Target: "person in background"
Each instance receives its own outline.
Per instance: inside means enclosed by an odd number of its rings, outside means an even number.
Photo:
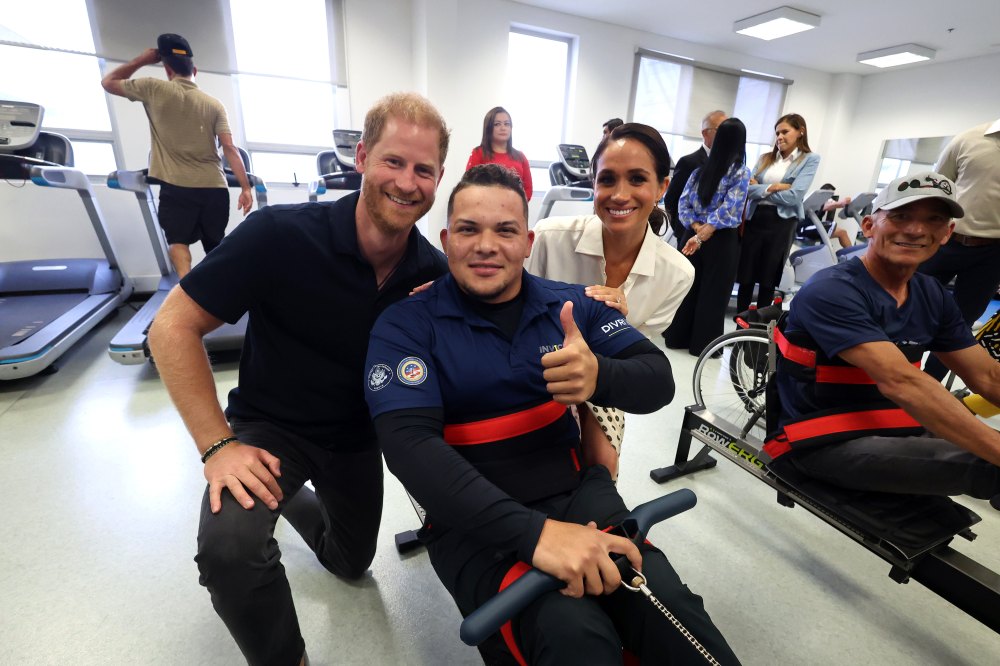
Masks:
[[[694,284],[677,311],[674,321],[664,334],[667,347],[675,349],[687,348],[691,355],[698,356],[709,343],[722,334],[725,311],[730,299],[739,256],[739,229],[749,186],[750,172],[745,163],[746,128],[738,118],[728,118],[719,125],[711,152],[703,167],[696,168],[688,180],[679,202],[679,215],[686,232],[681,238],[683,255],[688,256],[695,270]]]
[[[422,96],[403,93],[383,97],[367,112],[356,155],[357,169],[362,175],[361,189],[334,202],[267,207],[253,214],[170,291],[150,330],[149,340],[161,379],[197,446],[207,484],[202,500],[195,562],[215,608],[250,664],[288,666],[306,662],[304,641],[274,531],[278,517],[285,517],[328,571],[349,580],[363,577],[375,554],[383,501],[383,468],[381,454],[363,396],[364,361],[373,322],[388,305],[405,298],[413,287],[446,273],[446,260],[414,226],[433,205],[448,149],[449,131],[439,112]],[[233,322],[250,313],[237,386],[230,392],[226,412],[222,408],[201,337],[225,321]],[[338,293],[348,295],[335,307],[317,307],[316,303],[331,303]]]
[[[533,190],[532,179],[529,162],[524,153],[514,148],[512,140],[512,121],[510,115],[503,107],[498,106],[491,109],[484,118],[481,144],[473,149],[466,166],[466,170],[483,163],[496,163],[513,170],[520,176],[527,197],[530,202]]]
[[[757,307],[762,308],[772,304],[775,288],[780,280],[783,267],[788,256],[797,222],[805,217],[803,201],[810,189],[821,157],[812,152],[808,144],[806,121],[799,114],[788,114],[780,117],[775,125],[776,142],[773,150],[762,155],[753,171],[737,276],[739,287],[737,299],[737,312],[747,311],[752,300],[754,285],[759,284]]]
[[[860,230],[853,219],[842,218],[836,225],[834,232],[830,234],[831,238],[836,239],[840,244],[842,250],[854,246],[854,240]],[[835,220],[835,211],[844,208],[852,202],[851,196],[842,198],[834,194],[816,213],[819,219],[825,223],[828,229]],[[819,190],[836,191],[834,184],[827,183],[822,185]]]
[[[1000,285],[1000,119],[970,128],[954,137],[939,157],[935,170],[954,181],[958,200],[965,210],[965,216],[956,221],[956,229],[948,243],[918,268],[920,272],[934,277],[946,284],[954,279],[953,294],[964,319],[970,327],[981,316]],[[927,364],[927,372],[941,379],[947,370],[935,358]]]
[[[609,120],[604,123],[602,127],[602,138],[606,138],[612,130],[625,123],[622,119],[617,117]]]
[[[657,235],[666,224],[665,213],[656,206],[669,182],[670,155],[661,134],[652,127],[637,123],[626,123],[614,129],[599,145],[592,160],[594,179],[594,214],[574,217],[555,217],[540,221],[534,227],[535,241],[525,268],[531,273],[545,278],[586,285],[588,295],[620,311],[630,323],[648,338],[660,335],[670,324],[677,309],[694,280],[694,270],[679,252],[662,241]],[[584,455],[587,462],[605,464],[616,478],[625,417],[618,409],[590,406],[579,410],[584,441]]]
[[[194,81],[197,70],[190,45],[181,35],[163,34],[158,37],[156,49],[148,49],[131,61],[115,68],[102,79],[102,86],[108,93],[142,102],[149,120],[151,143],[149,176],[160,181],[158,218],[165,235],[171,260],[179,277],[183,278],[191,269],[192,259],[189,246],[200,240],[206,255],[220,244],[229,220],[229,193],[216,142],[221,146],[227,160],[241,187],[237,206],[246,215],[252,206],[252,191],[241,156],[234,145],[225,107],[220,101],[200,90]],[[158,63],[163,63],[168,81],[152,78],[131,78],[141,67]]]
[[[728,115],[723,110],[714,110],[704,116],[701,125],[702,146],[695,151],[680,158],[675,167],[671,181],[664,198],[664,204],[678,248],[682,247],[680,240],[686,230],[680,220],[678,208],[680,198],[690,176],[694,170],[704,165],[712,148],[718,128]]]

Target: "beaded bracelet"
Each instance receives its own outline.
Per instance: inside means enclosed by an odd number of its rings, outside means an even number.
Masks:
[[[208,448],[202,456],[201,460],[204,464],[212,456],[225,446],[230,443],[238,440],[238,438],[234,436],[230,436],[222,439],[216,442]]]

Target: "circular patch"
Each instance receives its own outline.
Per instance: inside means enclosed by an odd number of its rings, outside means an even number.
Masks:
[[[372,391],[377,391],[388,386],[392,378],[392,369],[388,366],[384,364],[375,364],[369,371],[367,380],[368,388]]]
[[[396,371],[399,381],[404,384],[413,386],[421,384],[425,381],[427,373],[427,368],[425,363],[420,359],[416,357],[407,357],[400,362]]]

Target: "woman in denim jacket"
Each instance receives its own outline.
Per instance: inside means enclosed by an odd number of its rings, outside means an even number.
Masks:
[[[742,243],[737,279],[740,284],[737,299],[737,312],[742,312],[750,306],[755,282],[759,285],[757,307],[761,308],[771,304],[776,286],[780,280],[784,263],[788,256],[797,222],[805,216],[803,201],[812,183],[821,158],[808,147],[806,121],[798,113],[781,116],[775,125],[776,144],[772,151],[762,155],[753,171],[749,189],[745,228]]]

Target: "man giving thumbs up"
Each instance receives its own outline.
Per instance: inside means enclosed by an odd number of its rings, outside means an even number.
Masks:
[[[565,589],[542,597],[521,614],[512,640],[528,663],[620,664],[622,644],[647,663],[695,663],[703,657],[640,596],[620,589],[620,575],[609,555],[622,554],[648,577],[650,589],[722,664],[739,663],[696,595],[687,589],[660,550],[599,531],[619,523],[628,511],[603,465],[581,466],[579,431],[566,406],[586,400],[639,413],[654,411],[673,399],[674,386],[667,358],[615,310],[585,296],[583,287],[536,278],[522,270],[534,237],[527,224],[527,203],[517,174],[491,163],[468,170],[448,200],[448,227],[441,235],[451,274],[424,291],[387,309],[373,327],[366,365],[366,396],[388,467],[428,512],[422,534],[435,570],[465,615],[493,596],[512,567],[528,563],[566,582]]]

